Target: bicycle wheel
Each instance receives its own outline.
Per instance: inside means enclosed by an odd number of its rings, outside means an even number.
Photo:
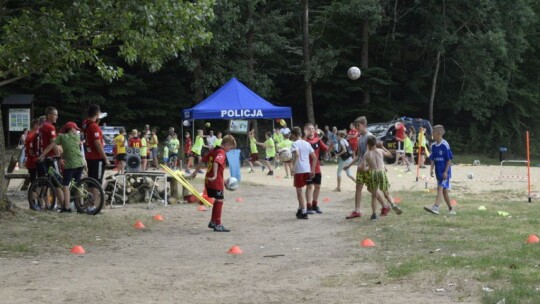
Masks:
[[[75,206],[78,212],[87,214],[94,215],[98,214],[101,210],[104,204],[105,199],[105,195],[104,191],[102,187],[97,180],[87,177],[82,179],[74,185],[71,189],[71,196]]]
[[[28,190],[28,197],[30,209],[38,211],[39,210],[46,210],[44,209],[52,210],[56,207],[56,194],[55,189],[53,185],[49,179],[45,177],[40,177],[33,181],[30,186]]]

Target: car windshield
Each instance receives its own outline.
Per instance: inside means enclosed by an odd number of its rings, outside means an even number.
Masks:
[[[386,130],[388,129],[391,124],[390,124],[384,123],[386,124],[372,124],[368,125],[367,130],[368,131],[374,135],[377,138],[385,135]]]

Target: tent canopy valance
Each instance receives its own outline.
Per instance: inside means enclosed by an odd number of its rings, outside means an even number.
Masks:
[[[292,111],[290,107],[282,107],[273,105],[252,91],[234,77],[211,95],[193,108],[183,110],[183,119],[187,120],[210,119],[262,119],[285,118],[292,118]]]

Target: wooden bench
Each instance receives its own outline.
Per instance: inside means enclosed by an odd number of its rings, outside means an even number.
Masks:
[[[7,184],[6,187],[8,187],[11,180],[12,179],[23,179],[25,180],[23,186],[21,187],[21,191],[23,191],[27,190],[30,183],[30,177],[29,173],[5,173],[5,183]]]

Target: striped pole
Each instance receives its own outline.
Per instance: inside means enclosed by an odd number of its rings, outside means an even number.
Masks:
[[[528,202],[531,203],[531,184],[530,165],[530,156],[529,135],[529,131],[526,131],[526,144],[527,162],[527,168],[528,186]]]

